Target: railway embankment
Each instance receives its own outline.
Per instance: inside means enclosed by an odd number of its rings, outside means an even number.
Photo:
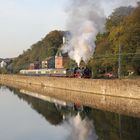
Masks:
[[[0,83],[5,84],[12,83],[13,85],[17,83],[18,83],[18,85],[26,84],[28,86],[34,86],[36,85],[42,87],[48,87],[61,89],[75,91],[88,93],[93,94],[103,95],[107,96],[116,97],[120,97],[134,99],[139,99],[140,101],[140,80],[132,80],[126,79],[118,80],[120,79],[107,80],[101,79],[103,80],[91,79],[86,79],[76,78],[78,79],[72,78],[61,78],[55,77],[37,76],[31,76],[13,75],[0,75]]]

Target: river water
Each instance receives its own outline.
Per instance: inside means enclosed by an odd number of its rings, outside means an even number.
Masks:
[[[1,85],[0,90],[0,140],[140,140],[140,118],[129,117],[115,113],[108,112],[92,108],[75,103],[67,102],[49,97],[47,97],[44,99],[40,97],[38,98],[29,95],[29,92],[27,95],[27,91],[10,88]]]

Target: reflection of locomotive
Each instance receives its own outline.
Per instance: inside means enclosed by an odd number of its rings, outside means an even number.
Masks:
[[[55,77],[69,77],[73,78],[71,77],[82,78],[89,78],[91,77],[91,73],[90,69],[86,67],[87,68],[81,68],[75,67],[77,68],[67,69],[42,69],[26,70],[22,70],[21,69],[20,74],[24,75],[37,76],[43,75]]]

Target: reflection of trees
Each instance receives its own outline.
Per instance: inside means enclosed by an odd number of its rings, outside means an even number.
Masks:
[[[88,118],[89,118],[94,121],[94,124],[96,132],[98,136],[99,140],[140,140],[140,132],[139,134],[140,128],[140,119],[136,118],[135,118],[124,116],[117,114],[109,112],[102,111],[94,109],[93,109],[91,113],[88,114]]]
[[[58,111],[54,104],[38,99],[24,94],[19,93],[19,90],[15,89],[14,90],[14,94],[16,94],[19,98],[24,100],[25,101],[35,110],[40,114],[45,117],[45,119],[51,123],[51,124],[56,125],[60,124],[62,122],[63,118],[63,117],[60,111]]]
[[[56,125],[60,124],[63,120],[63,116],[65,116],[65,121],[68,121],[67,118],[68,115],[68,118],[78,115],[77,114],[78,111],[80,115],[83,120],[84,120],[84,118],[88,117],[88,119],[93,121],[95,128],[96,133],[98,136],[98,140],[140,140],[140,133],[139,135],[140,127],[140,119],[131,117],[129,117],[113,113],[99,110],[95,109],[92,109],[88,107],[83,106],[83,110],[79,110],[76,108],[62,106],[58,107],[59,106],[56,107],[54,103],[50,103],[27,95],[21,94],[18,89],[10,88],[8,89],[15,94],[21,99],[25,100],[28,104],[30,104],[32,108],[45,117],[51,124]]]

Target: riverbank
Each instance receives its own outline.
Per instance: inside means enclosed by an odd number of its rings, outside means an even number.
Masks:
[[[4,83],[11,82],[14,84],[18,83],[19,85],[25,84],[30,86],[35,85],[43,87],[48,87],[61,89],[88,93],[93,94],[95,93],[99,95],[104,95],[114,97],[120,97],[134,99],[140,99],[140,80],[131,80],[127,79],[121,80],[117,79],[111,80],[104,80],[86,79],[64,78],[52,77],[40,76],[42,77],[36,76],[30,76],[12,75],[0,75],[0,83]]]
[[[2,79],[1,77],[0,84],[7,86],[12,90],[12,88],[14,88],[22,94],[27,94],[28,96],[32,96],[39,99],[47,99],[51,97],[57,99],[62,100],[69,103],[70,102],[75,103],[81,105],[88,106],[94,108],[117,113],[140,118],[140,99],[128,98],[124,97],[114,96],[90,92],[84,92],[68,90],[58,88],[48,87],[47,86],[34,84],[28,83],[30,81],[25,82],[21,82],[17,81],[15,83],[15,78],[14,81],[8,77],[6,79],[5,75]],[[27,77],[23,77],[26,79],[27,81]]]

